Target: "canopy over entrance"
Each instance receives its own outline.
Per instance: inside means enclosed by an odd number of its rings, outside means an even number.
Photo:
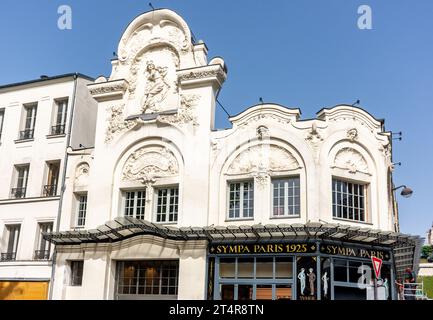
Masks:
[[[405,268],[410,267],[416,271],[419,261],[418,261],[422,240],[419,236],[412,236],[399,233],[355,227],[338,224],[328,224],[314,223],[300,224],[258,225],[189,227],[179,227],[165,226],[129,217],[119,217],[102,225],[95,229],[87,230],[44,233],[44,238],[57,245],[78,245],[88,243],[101,243],[122,241],[128,238],[140,235],[152,235],[167,239],[184,241],[193,240],[206,240],[212,243],[219,242],[235,242],[277,240],[330,240],[355,243],[360,244],[386,247],[393,251],[397,272],[401,275]]]

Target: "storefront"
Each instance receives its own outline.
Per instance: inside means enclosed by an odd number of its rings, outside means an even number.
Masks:
[[[281,299],[296,300],[336,300],[340,299],[349,300],[371,300],[376,299],[385,300],[392,299],[395,295],[394,288],[389,284],[394,283],[395,273],[392,267],[392,254],[389,248],[357,245],[352,243],[345,243],[318,241],[294,242],[276,241],[265,241],[256,243],[214,244],[209,245],[208,276],[208,299],[237,300]],[[375,280],[371,259],[373,255],[383,260],[381,279]]]
[[[342,225],[309,223],[292,225],[214,226],[191,228],[168,227],[129,217],[115,219],[93,231],[62,232],[46,234],[46,238],[57,245],[63,255],[71,256],[68,252],[77,252],[76,246],[92,244],[90,248],[94,250],[94,245],[119,251],[106,252],[104,256],[111,254],[112,258],[106,262],[101,261],[101,266],[113,265],[115,276],[105,284],[109,287],[113,284],[113,291],[101,293],[112,299],[192,299],[224,300],[392,300],[397,299],[395,280],[401,280],[406,267],[416,270],[421,242],[420,238],[396,233],[354,228]],[[382,260],[380,276],[376,278],[372,265],[372,256]],[[97,281],[84,283],[83,291],[99,286]]]
[[[136,261],[116,261],[116,284],[115,299],[120,300],[173,300],[177,299],[178,289],[179,265],[179,260],[140,260]]]

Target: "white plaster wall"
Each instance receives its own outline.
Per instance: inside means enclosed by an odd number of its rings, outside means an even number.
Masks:
[[[205,299],[206,259],[206,242],[179,242],[164,240],[149,236],[140,236],[113,244],[93,245],[89,244],[80,246],[62,248],[58,253],[53,292],[53,299],[81,299],[85,300],[100,299],[114,299],[115,293],[115,267],[117,261],[134,260],[154,260],[179,259],[179,290],[178,295],[179,299]],[[83,279],[82,286],[75,287],[69,286],[70,276],[68,262],[72,260],[81,260],[84,259]]]

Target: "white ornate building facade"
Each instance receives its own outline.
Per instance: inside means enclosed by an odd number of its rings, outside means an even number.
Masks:
[[[2,180],[0,188],[0,299],[12,298],[17,299],[47,299],[51,275],[53,246],[42,237],[42,232],[50,232],[56,230],[62,192],[61,187],[66,164],[66,149],[68,145],[78,149],[82,145],[93,146],[94,140],[97,105],[88,92],[87,85],[95,80],[80,74],[68,74],[52,77],[44,76],[37,80],[1,86],[0,89],[0,169]]]
[[[405,267],[416,265],[414,258],[419,247],[419,238],[399,234],[392,180],[392,139],[383,122],[362,109],[344,105],[319,110],[315,119],[302,120],[300,109],[265,103],[251,107],[231,118],[232,128],[220,131],[215,128],[216,99],[227,76],[227,68],[223,58],[208,59],[206,44],[192,41],[190,28],[181,17],[170,10],[162,9],[140,15],[127,27],[119,43],[118,58],[112,61],[112,72],[109,78],[100,77],[87,88],[98,105],[94,149],[69,148],[59,227],[60,232],[44,232],[45,239],[55,245],[55,261],[50,295],[52,299],[345,299],[395,299],[397,295],[393,284]],[[371,265],[371,256],[383,259],[381,278],[374,283],[368,280],[359,285],[358,280]]]

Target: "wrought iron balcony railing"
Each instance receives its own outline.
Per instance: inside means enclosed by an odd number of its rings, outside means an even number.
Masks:
[[[22,188],[12,188],[11,193],[11,197],[13,198],[17,198],[17,199],[21,198],[25,198],[26,196],[26,188],[24,187],[20,187]]]
[[[49,260],[50,258],[50,250],[36,250],[34,256],[34,260]]]
[[[34,130],[32,129],[25,129],[27,130],[20,131],[19,141],[20,140],[24,140],[33,139],[34,137]]]
[[[55,125],[51,127],[51,135],[61,135],[65,133],[65,125],[63,124],[61,125]]]
[[[57,194],[57,185],[45,185],[44,188],[43,194],[45,197],[54,196]]]
[[[8,252],[6,253],[1,253],[0,260],[1,261],[15,261],[16,259],[16,252]]]

